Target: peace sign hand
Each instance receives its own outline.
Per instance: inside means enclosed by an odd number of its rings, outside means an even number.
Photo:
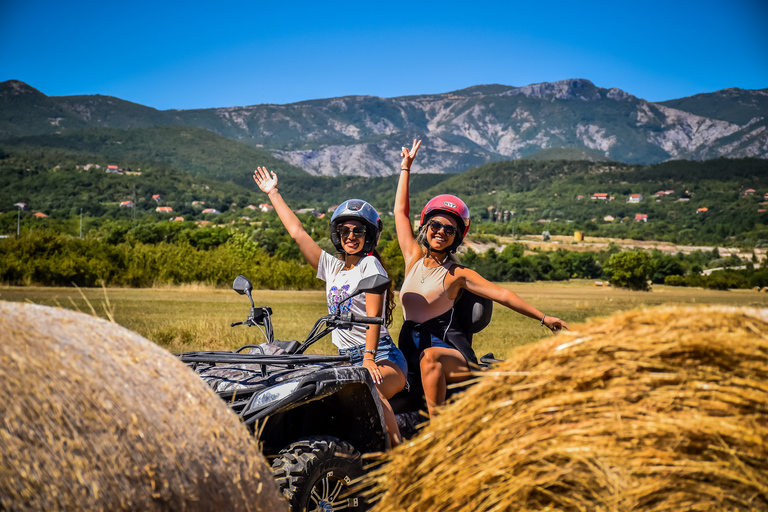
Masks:
[[[414,139],[412,148],[409,151],[407,147],[402,147],[401,153],[402,159],[401,165],[401,169],[410,170],[413,161],[418,151],[421,144],[421,140]]]
[[[275,173],[271,171],[271,177],[269,172],[266,168],[258,167],[254,172],[254,180],[258,186],[264,193],[269,194],[272,190],[276,190],[278,179]]]

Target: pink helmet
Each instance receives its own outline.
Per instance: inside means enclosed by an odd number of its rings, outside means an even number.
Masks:
[[[429,218],[440,213],[446,213],[452,216],[458,221],[460,237],[456,242],[460,243],[466,235],[470,226],[470,213],[468,208],[464,202],[459,198],[453,195],[447,194],[443,194],[435,197],[428,202],[423,209],[421,215],[421,225],[424,225]]]

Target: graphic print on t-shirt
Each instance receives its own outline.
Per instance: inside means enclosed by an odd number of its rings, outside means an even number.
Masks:
[[[351,302],[345,302],[339,306],[339,303],[343,301],[349,297],[350,284],[344,284],[341,288],[334,286],[331,287],[328,294],[327,301],[330,314],[337,314],[350,312]]]

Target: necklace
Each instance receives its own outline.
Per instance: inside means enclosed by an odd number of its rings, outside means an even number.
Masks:
[[[432,268],[426,266],[426,257],[422,259],[421,274],[421,283],[423,284],[427,278],[431,276],[437,269],[442,267],[445,261],[445,257],[439,265],[435,267],[430,267]],[[425,275],[425,268],[429,268],[429,270]]]

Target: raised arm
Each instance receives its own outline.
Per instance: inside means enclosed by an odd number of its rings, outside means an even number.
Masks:
[[[456,277],[454,286],[462,287],[475,294],[492,300],[517,312],[541,322],[552,331],[556,332],[563,328],[570,330],[568,324],[558,318],[546,315],[511,291],[488,281],[476,272],[466,267],[461,267],[456,270]]]
[[[274,172],[268,172],[266,168],[258,167],[254,172],[254,180],[260,189],[267,194],[278,216],[290,235],[297,243],[301,252],[309,264],[316,270],[318,266],[320,257],[322,250],[318,244],[312,239],[306,231],[298,218],[288,206],[278,191],[277,186],[278,179]]]
[[[401,171],[396,194],[394,209],[394,213],[398,240],[404,259],[407,272],[421,256],[421,249],[413,234],[413,230],[410,218],[410,196],[409,187],[410,169],[422,141],[414,139],[411,150],[405,147],[402,148],[401,157],[402,155]]]

